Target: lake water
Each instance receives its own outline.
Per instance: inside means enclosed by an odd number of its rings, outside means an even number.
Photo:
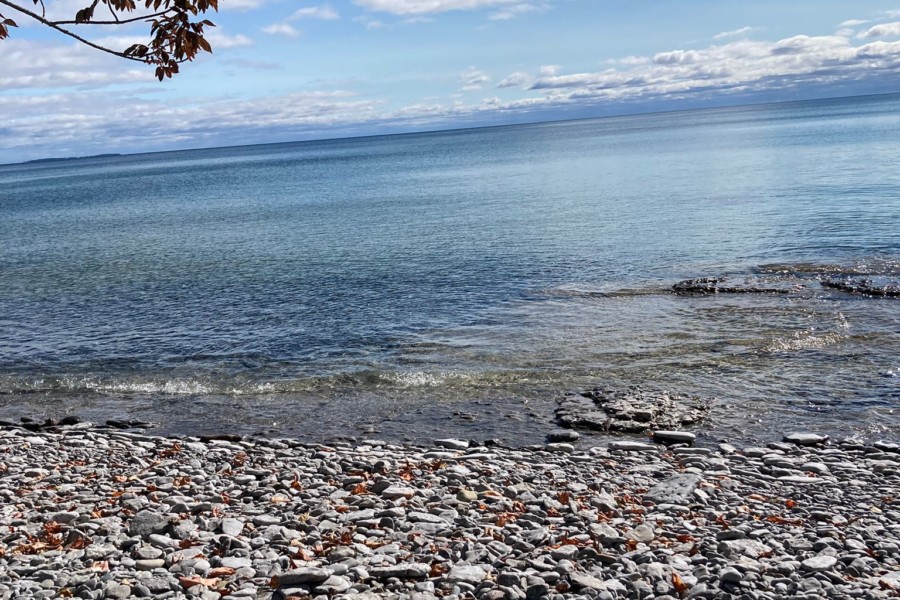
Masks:
[[[900,427],[900,299],[857,296],[821,288],[818,278],[848,273],[900,279],[900,96],[880,96],[398,136],[203,150],[0,166],[0,418],[76,415],[93,420],[130,418],[154,421],[164,433],[253,432],[323,439],[338,435],[424,440],[443,434],[530,444],[552,429],[555,400],[566,390],[637,385],[699,395],[715,403],[704,439],[771,439],[788,428],[883,437]],[[684,296],[669,291],[680,279],[715,275],[792,285],[791,294]]]

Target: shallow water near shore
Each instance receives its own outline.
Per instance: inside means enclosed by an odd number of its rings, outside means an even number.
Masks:
[[[713,399],[711,418],[700,428],[709,439],[767,440],[788,429],[809,429],[837,435],[893,436],[900,423],[900,299],[867,297],[821,287],[822,278],[857,276],[897,282],[900,275],[900,96],[882,96],[450,132],[0,166],[0,418],[78,415],[85,419],[132,418],[158,422],[158,433],[258,432],[316,439],[350,436],[419,441],[447,435],[520,444],[538,442],[553,426],[554,401],[567,390],[634,385]],[[785,288],[786,294],[674,295],[670,286],[683,278],[720,276]]]

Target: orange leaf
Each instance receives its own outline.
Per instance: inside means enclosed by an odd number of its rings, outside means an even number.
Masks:
[[[672,579],[673,585],[675,589],[679,596],[683,598],[688,591],[689,587],[677,573],[673,572],[672,575]]]
[[[180,583],[187,589],[197,585],[202,585],[211,588],[215,586],[219,582],[219,578],[205,578],[196,575],[192,576],[183,576],[179,578]]]
[[[110,570],[108,561],[95,561],[90,568],[91,571],[102,572],[106,572]]]
[[[229,567],[218,567],[210,570],[208,573],[211,577],[226,577],[234,574],[236,569]]]

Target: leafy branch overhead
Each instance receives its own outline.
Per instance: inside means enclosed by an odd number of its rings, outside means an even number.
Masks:
[[[47,16],[44,0],[28,0],[29,4],[20,4],[13,0],[0,0],[0,11],[4,6],[93,48],[122,58],[157,66],[155,73],[160,81],[178,72],[181,63],[193,60],[201,52],[212,52],[211,44],[204,38],[205,28],[216,26],[212,22],[202,17],[206,12],[218,10],[218,0],[118,0],[94,0],[87,6],[77,11],[71,20],[51,20]],[[94,31],[107,26],[123,26],[133,23],[143,23],[150,26],[148,43],[139,43],[122,50],[109,47],[90,39],[85,30]],[[0,41],[10,36],[10,28],[18,26],[16,22],[0,13]]]

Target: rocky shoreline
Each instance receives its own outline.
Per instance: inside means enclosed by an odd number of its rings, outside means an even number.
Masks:
[[[694,448],[690,434],[658,431],[652,442],[618,441],[603,447],[581,448],[575,432],[561,432],[544,446],[517,449],[477,446],[461,440],[437,440],[432,448],[395,445],[371,439],[356,445],[308,445],[295,440],[171,439],[95,428],[77,422],[44,432],[7,427],[0,430],[0,598],[101,598],[300,599],[520,600],[721,598],[728,599],[900,598],[900,444],[851,440],[832,443],[820,435],[795,435],[763,448]]]

